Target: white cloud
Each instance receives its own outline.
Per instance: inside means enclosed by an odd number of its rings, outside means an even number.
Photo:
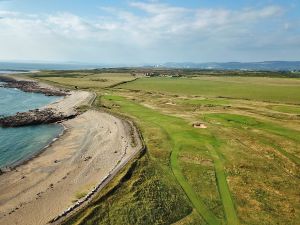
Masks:
[[[0,38],[0,59],[10,58],[27,59],[89,60],[106,62],[165,61],[178,61],[182,60],[201,61],[222,60],[221,52],[229,52],[228,61],[240,50],[234,47],[249,44],[252,40],[261,43],[266,43],[268,39],[283,43],[285,39],[278,40],[284,36],[279,34],[274,35],[266,33],[264,37],[260,39],[261,32],[259,28],[264,22],[268,23],[284,14],[284,10],[280,6],[271,5],[260,9],[254,8],[237,11],[226,9],[220,9],[204,8],[192,9],[181,7],[176,7],[154,1],[152,2],[132,2],[128,4],[133,10],[124,10],[116,8],[103,7],[99,9],[99,16],[93,19],[84,18],[69,12],[59,12],[51,15],[35,14],[31,15],[8,11],[0,11],[0,27],[1,31]],[[140,10],[139,14],[134,10]]]

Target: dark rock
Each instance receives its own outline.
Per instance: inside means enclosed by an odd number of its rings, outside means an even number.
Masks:
[[[4,117],[0,118],[0,126],[3,127],[18,127],[30,125],[46,124],[53,123],[68,119],[74,118],[77,114],[69,115],[64,115],[61,113],[59,114],[55,113],[50,109],[44,109],[42,110],[32,110],[28,112],[18,113],[16,115],[12,116]]]
[[[68,93],[66,91],[59,89],[44,88],[39,86],[38,82],[32,81],[18,80],[12,79],[14,78],[4,76],[0,76],[0,82],[5,82],[2,86],[6,88],[17,88],[25,92],[41,93],[46,95],[47,96],[66,96]]]
[[[84,161],[87,161],[91,159],[93,157],[90,156],[88,156],[84,158]]]

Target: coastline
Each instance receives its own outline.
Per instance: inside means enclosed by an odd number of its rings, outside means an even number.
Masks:
[[[0,167],[0,176],[5,173],[15,170],[19,167],[28,163],[35,158],[39,157],[43,152],[47,150],[51,145],[64,135],[67,130],[66,126],[62,123],[63,121],[64,120],[52,123],[48,123],[51,124],[58,124],[62,127],[62,131],[51,140],[43,147],[39,150],[32,154],[28,155],[28,157],[19,160],[13,163],[3,167]],[[15,88],[24,91],[24,89],[20,88],[22,84],[18,82],[24,82],[23,81],[27,82],[31,82],[34,83],[36,88],[38,88],[38,92],[32,89],[24,92],[30,92],[43,94],[47,96],[49,92],[50,88],[48,88],[43,87],[44,92],[40,92],[39,88],[43,86],[44,85],[39,82],[33,81],[26,78],[20,77],[18,78],[10,76],[14,74],[1,73],[0,76],[0,82],[4,83],[3,87],[6,88]],[[58,104],[63,101],[64,101],[64,98],[63,98],[56,101],[46,105],[38,109],[49,108],[53,104]],[[67,96],[68,91],[64,91],[60,90],[56,92],[60,94],[54,96]],[[7,82],[9,82],[14,85],[7,85],[6,81]],[[50,93],[57,93],[55,92],[54,92],[50,91]],[[18,84],[17,87],[13,84]],[[52,87],[51,88],[55,89],[57,88]],[[30,126],[30,123],[29,125],[26,126]],[[31,111],[35,109],[30,110]],[[53,96],[55,95],[50,95]],[[28,112],[23,112],[26,113]]]
[[[142,144],[139,134],[135,127],[136,136],[134,141],[130,135],[130,129],[135,126],[129,122],[104,112],[89,110],[87,112],[78,115],[72,119],[61,122],[64,127],[63,132],[34,156],[15,167],[15,169],[4,173],[0,177],[0,224],[12,224],[19,223],[31,225],[32,224],[45,224],[54,219],[60,218],[65,215],[66,210],[72,211],[82,204],[87,202],[83,199],[90,199],[93,193],[101,190],[129,160],[135,156],[142,148]],[[67,96],[57,102],[45,106],[54,109],[63,109],[62,105],[68,108],[64,111],[68,113],[73,112],[78,104],[91,104],[95,98],[95,93],[88,93],[88,95],[73,95],[73,98]],[[79,198],[74,202],[74,196],[85,190],[84,198]],[[136,146],[132,146],[132,141],[137,142]],[[76,208],[72,208],[75,204]]]
[[[79,92],[71,92],[67,90],[58,89],[58,88],[25,78],[19,77],[18,78],[6,75],[0,77],[0,82],[4,82],[3,83],[2,87],[7,88],[16,88],[24,92],[38,93],[43,94],[46,96],[63,96],[63,98],[54,103],[49,104],[43,107],[37,109],[33,109],[25,112],[17,112],[15,115],[3,117],[0,118],[0,127],[16,127],[32,125],[47,124],[58,122],[68,119],[74,118],[77,114],[75,109],[75,104],[69,106],[70,109],[74,108],[72,111],[68,111],[61,109],[53,107],[51,106],[60,104],[64,105],[63,101],[70,97]]]
[[[64,123],[59,123],[59,125],[63,128],[62,131],[46,144],[46,145],[36,152],[23,159],[17,161],[7,166],[1,167],[0,170],[0,177],[1,179],[1,175],[11,171],[16,170],[20,167],[27,164],[28,163],[32,160],[38,157],[45,151],[50,147],[66,133],[68,129],[62,124]]]
[[[33,88],[24,92],[30,92],[44,94],[47,96],[47,93],[58,93],[60,94],[55,96],[65,96],[60,99],[39,108],[37,109],[40,111],[44,110],[48,110],[52,111],[57,114],[66,113],[63,117],[58,119],[57,121],[51,122],[47,122],[44,124],[59,124],[63,128],[62,131],[51,140],[42,148],[36,152],[23,159],[17,161],[9,165],[0,168],[0,176],[3,174],[16,169],[21,166],[26,164],[33,159],[38,157],[45,151],[55,142],[60,138],[67,132],[68,128],[62,123],[65,121],[74,118],[79,115],[76,111],[75,107],[86,102],[87,104],[91,105],[94,101],[96,97],[95,93],[83,92],[88,93],[87,99],[79,100],[79,103],[76,103],[69,105],[68,110],[62,110],[65,112],[60,112],[59,109],[64,107],[59,107],[59,105],[64,105],[67,97],[74,95],[74,91],[64,90],[39,82],[22,77],[14,77],[16,76],[10,77],[14,74],[0,74],[0,82],[4,82],[4,83],[8,81],[12,83],[12,84],[17,83],[18,88],[14,85],[3,86],[6,88],[15,88],[24,91],[21,87],[23,81],[30,82],[34,83],[34,88],[38,88],[36,92]],[[17,114],[16,115],[0,118],[0,120],[4,118],[10,118],[14,121]],[[38,125],[45,123],[41,122],[36,124],[25,124],[25,126]],[[33,109],[26,112],[21,112],[26,114],[30,112],[37,110]],[[17,126],[6,126],[9,127],[19,127]],[[75,91],[76,92],[81,92],[83,91]],[[40,92],[41,89],[44,92]]]

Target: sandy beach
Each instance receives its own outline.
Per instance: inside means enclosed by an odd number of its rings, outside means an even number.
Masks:
[[[82,105],[87,105],[93,100],[94,96],[94,94],[90,92],[84,91],[71,91],[70,90],[69,95],[63,97],[64,99],[58,101],[48,105],[40,109],[50,109],[58,114],[62,113],[66,116],[75,115],[76,113],[76,108]]]
[[[90,191],[103,180],[106,176],[120,165],[124,164],[137,152],[141,149],[141,144],[137,134],[135,136],[137,145],[133,145],[131,133],[132,125],[128,122],[104,112],[90,110],[72,119],[62,123],[66,128],[65,133],[42,153],[37,157],[11,171],[0,176],[0,225],[15,224],[34,225],[45,224],[63,212]],[[74,91],[62,100],[47,106],[60,112],[67,113],[74,113],[74,109],[78,106],[83,104],[87,104],[93,97],[92,93],[81,91]]]

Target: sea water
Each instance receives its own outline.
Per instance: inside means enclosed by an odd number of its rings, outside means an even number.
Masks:
[[[56,124],[46,125],[28,126],[16,128],[0,128],[0,168],[14,165],[33,156],[46,146],[63,131],[63,126]],[[58,100],[61,97],[46,96],[42,94],[32,93],[28,93],[12,88],[2,88],[0,82],[0,116],[4,116],[13,115],[18,112],[22,112],[38,108]]]

